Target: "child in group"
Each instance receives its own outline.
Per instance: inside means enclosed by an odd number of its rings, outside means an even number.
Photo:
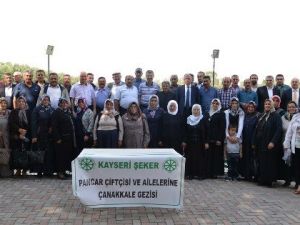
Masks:
[[[242,159],[242,143],[241,139],[236,137],[237,130],[237,126],[233,124],[230,124],[228,128],[228,133],[229,135],[225,141],[224,148],[227,157],[228,169],[227,177],[224,179],[229,180],[238,180],[239,176],[238,169],[238,164],[241,157]]]

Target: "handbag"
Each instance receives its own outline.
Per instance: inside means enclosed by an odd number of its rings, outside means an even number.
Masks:
[[[36,148],[34,148],[38,150],[34,150],[33,146],[30,151],[27,151],[29,163],[30,165],[43,164],[44,162],[45,155],[45,151],[41,151]]]

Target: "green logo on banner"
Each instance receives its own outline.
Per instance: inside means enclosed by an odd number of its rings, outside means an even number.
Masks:
[[[166,171],[170,172],[174,171],[177,167],[177,163],[176,161],[172,159],[169,159],[165,161],[163,165],[163,167]]]
[[[89,158],[82,158],[84,159],[80,159],[79,164],[82,169],[86,171],[88,171],[92,170],[95,164],[94,160],[93,160]]]

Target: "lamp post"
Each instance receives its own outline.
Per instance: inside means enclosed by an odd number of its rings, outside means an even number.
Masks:
[[[50,73],[50,55],[52,55],[53,54],[54,46],[48,45],[47,48],[46,53],[48,57],[48,76]]]
[[[213,59],[213,87],[215,84],[215,59],[218,58],[219,58],[219,49],[214,49],[212,55],[211,55]]]

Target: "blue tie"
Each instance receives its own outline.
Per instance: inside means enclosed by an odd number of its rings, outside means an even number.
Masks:
[[[185,106],[189,108],[190,106],[190,90],[189,86],[187,86],[186,99]]]

